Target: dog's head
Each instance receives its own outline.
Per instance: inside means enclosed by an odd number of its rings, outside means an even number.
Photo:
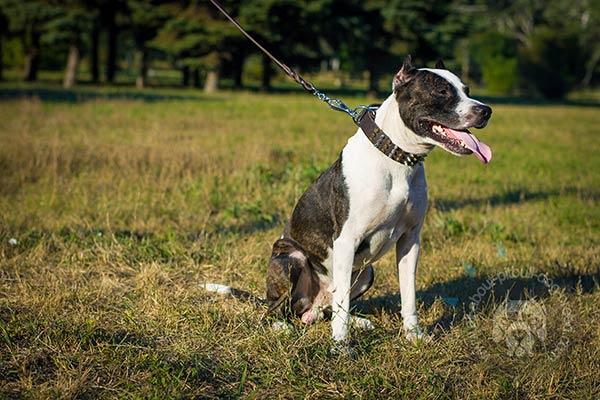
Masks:
[[[398,103],[400,116],[405,125],[415,134],[421,137],[426,142],[440,147],[453,154],[461,156],[474,153],[482,163],[488,163],[492,157],[491,149],[469,132],[468,128],[482,128],[486,126],[490,118],[492,110],[489,106],[469,97],[469,89],[458,77],[446,69],[441,60],[436,64],[435,69],[417,69],[412,64],[410,56],[405,59],[402,67],[395,77],[393,83],[394,94]]]

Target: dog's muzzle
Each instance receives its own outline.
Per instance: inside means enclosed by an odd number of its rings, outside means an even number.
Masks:
[[[484,128],[487,124],[491,116],[492,112],[492,108],[487,105],[483,104],[479,104],[471,107],[471,109],[469,113],[468,120],[471,126],[478,129]]]

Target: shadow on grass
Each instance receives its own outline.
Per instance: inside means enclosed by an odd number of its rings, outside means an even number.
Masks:
[[[483,206],[488,205],[492,206],[517,204],[529,201],[533,201],[546,200],[552,197],[571,195],[577,195],[583,200],[587,200],[600,201],[600,192],[593,188],[583,189],[571,187],[559,190],[537,191],[532,191],[525,188],[512,190],[507,192],[479,198],[473,197],[458,200],[432,199],[432,206],[438,210],[444,211],[463,208],[467,206]]]
[[[63,103],[75,103],[98,99],[104,99],[111,100],[115,99],[140,100],[147,102],[182,100],[204,101],[208,99],[200,96],[181,94],[168,94],[149,91],[123,90],[117,90],[113,91],[107,90],[81,89],[68,89],[45,87],[18,87],[4,88],[0,87],[0,100],[7,100],[19,98],[29,98],[33,97],[38,98],[43,101]],[[221,101],[218,97],[210,97],[210,101]]]
[[[498,273],[494,275],[471,277],[466,276],[448,281],[437,283],[417,293],[417,300],[423,302],[426,307],[430,307],[437,299],[441,299],[446,305],[444,312],[432,325],[433,329],[448,329],[462,320],[474,306],[477,310],[491,306],[497,306],[508,300],[520,300],[543,299],[549,297],[554,290],[563,290],[568,293],[593,293],[600,289],[600,272],[585,275],[575,274],[568,274],[554,277],[549,274],[540,273],[522,276],[516,276],[507,271]],[[392,314],[401,314],[401,300],[399,294],[390,294],[369,299],[357,300],[352,304],[359,313],[372,314],[383,311]]]

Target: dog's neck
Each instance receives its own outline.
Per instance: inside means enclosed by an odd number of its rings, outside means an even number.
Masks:
[[[390,138],[394,143],[403,150],[414,154],[423,155],[428,154],[435,146],[416,134],[409,128],[405,125],[400,116],[398,103],[393,92],[382,104],[377,111],[375,120],[377,124]]]

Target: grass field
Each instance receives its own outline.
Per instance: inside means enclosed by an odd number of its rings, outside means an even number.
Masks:
[[[419,319],[434,339],[429,343],[409,344],[402,335],[396,270],[391,253],[376,265],[376,284],[354,307],[376,325],[374,332],[353,332],[354,358],[330,355],[330,324],[321,323],[289,333],[275,333],[264,320],[265,307],[248,302],[206,294],[199,286],[206,281],[228,284],[263,296],[265,270],[271,247],[301,193],[336,157],[354,128],[348,117],[334,113],[306,94],[261,95],[248,93],[225,93],[208,97],[189,92],[147,92],[133,96],[84,95],[11,98],[19,88],[0,101],[0,398],[479,398],[598,399],[600,393],[600,107],[552,104],[528,105],[495,104],[490,126],[477,135],[492,147],[495,159],[485,166],[474,157],[458,158],[438,149],[425,161],[431,199],[422,235],[423,248],[417,278]],[[531,312],[510,313],[505,298],[528,300]],[[366,99],[345,97],[348,104],[366,103]]]

